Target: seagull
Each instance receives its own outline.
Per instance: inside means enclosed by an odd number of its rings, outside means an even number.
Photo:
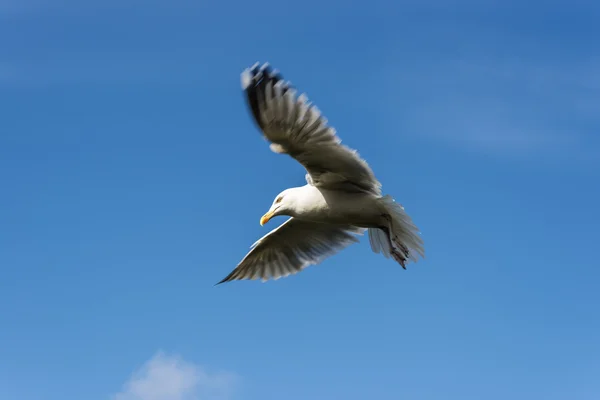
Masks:
[[[261,227],[275,216],[289,216],[289,219],[253,244],[251,249],[233,271],[217,284],[237,280],[260,279],[264,282],[295,274],[311,265],[315,265],[358,241],[358,236],[368,232],[372,251],[392,258],[405,269],[407,263],[424,257],[424,246],[418,230],[402,206],[389,195],[382,195],[380,183],[369,166],[356,151],[342,144],[340,139],[316,106],[309,102],[305,94],[298,95],[294,87],[267,63],[261,65],[257,63],[241,73],[241,84],[252,116],[273,152],[291,156],[306,169],[306,185],[286,189],[276,196],[269,210],[260,220]]]

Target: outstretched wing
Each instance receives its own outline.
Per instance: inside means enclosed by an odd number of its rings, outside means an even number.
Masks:
[[[256,64],[242,73],[241,80],[254,119],[266,138],[272,143],[271,148],[274,152],[288,154],[302,164],[308,172],[307,182],[317,187],[349,191],[369,192],[378,195],[381,191],[381,185],[366,162],[355,151],[342,144],[334,129],[328,125],[326,120],[315,106],[308,102],[305,94],[298,96],[296,91],[265,63],[261,68]]]
[[[250,251],[232,272],[217,284],[235,280],[256,279],[269,280],[287,276],[298,272],[310,265],[314,265],[354,243],[358,242],[356,235],[364,233],[364,229],[346,225],[334,225],[305,221],[290,217],[287,221],[260,239],[252,246]]]

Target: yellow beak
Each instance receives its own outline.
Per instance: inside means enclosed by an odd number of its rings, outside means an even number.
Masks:
[[[264,215],[261,217],[260,221],[260,225],[263,226],[265,224],[272,218],[273,214],[273,213],[269,211]]]

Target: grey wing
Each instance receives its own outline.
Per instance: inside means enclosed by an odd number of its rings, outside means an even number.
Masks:
[[[275,279],[297,273],[308,266],[316,264],[354,243],[358,242],[356,235],[364,233],[364,229],[352,226],[323,224],[290,218],[287,221],[260,239],[252,246],[250,251],[230,274],[217,284],[235,280],[258,279],[265,281]]]
[[[356,151],[342,144],[334,129],[328,125],[327,121],[316,107],[308,102],[305,95],[298,95],[288,82],[284,82],[281,76],[272,70],[265,63],[261,68],[256,63],[252,68],[245,70],[242,74],[241,80],[253,118],[267,139],[272,143],[271,148],[274,152],[288,154],[302,164],[308,172],[307,183],[319,187],[350,191],[370,192],[377,195],[381,194],[381,185],[368,165]]]

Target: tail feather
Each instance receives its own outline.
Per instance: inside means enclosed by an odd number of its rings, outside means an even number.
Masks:
[[[383,253],[384,257],[389,258],[391,253],[390,243],[387,234],[383,230],[376,228],[369,228],[368,231],[369,235],[369,239],[372,250],[376,253]]]
[[[381,229],[373,228],[369,229],[369,237],[372,250],[376,253],[381,253],[387,258],[391,255],[404,268],[407,261],[417,262],[419,257],[424,258],[424,250],[423,241],[419,235],[418,229],[400,204],[396,203],[391,196],[387,195],[380,199],[384,208],[389,216],[389,227],[388,232]]]

